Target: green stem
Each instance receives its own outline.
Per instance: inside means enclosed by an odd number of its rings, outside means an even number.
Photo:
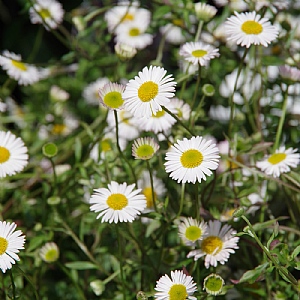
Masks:
[[[202,29],[204,23],[203,20],[200,20],[198,24],[198,26],[194,41],[197,42],[199,40]]]
[[[284,99],[282,108],[281,115],[277,130],[276,135],[275,142],[273,146],[273,151],[275,152],[276,148],[277,150],[279,146],[279,142],[281,137],[283,126],[285,119],[286,112],[287,108],[288,97],[288,93],[289,85],[288,87],[287,85],[286,90],[283,95],[284,95]]]
[[[177,214],[176,218],[179,218],[182,212],[183,208],[184,199],[185,189],[185,183],[182,183],[181,190],[180,205],[179,210]]]
[[[10,270],[9,273],[11,281],[12,289],[12,294],[13,300],[17,299],[16,298],[16,289],[13,277],[12,270]]]
[[[156,64],[160,65],[162,60],[163,55],[163,51],[165,43],[165,34],[164,34],[161,39],[160,42],[158,49],[157,56],[155,60],[155,64]]]
[[[123,270],[123,250],[124,252],[123,246],[121,242],[121,237],[118,226],[119,226],[119,224],[115,224],[116,228],[117,237],[118,243],[119,256],[120,266],[120,272],[122,288],[123,296],[123,300],[127,300],[126,299],[125,280]]]
[[[291,273],[281,266],[279,265],[277,261],[274,257],[269,251],[261,242],[257,235],[256,235],[255,231],[247,217],[243,215],[242,217],[244,221],[248,224],[250,231],[251,229],[251,234],[270,261],[273,263],[277,270],[281,272],[297,289],[298,287],[298,283]]]
[[[154,188],[153,177],[152,170],[149,160],[146,160],[149,173],[150,178],[151,190],[151,194],[154,208],[157,213],[157,208],[156,204],[155,193]]]
[[[24,277],[29,283],[32,287],[35,295],[35,298],[38,300],[40,299],[38,295],[37,290],[32,281],[22,269],[16,265],[15,264],[14,268],[18,269],[18,270]]]
[[[199,188],[199,184],[197,181],[195,184],[195,192],[196,206],[195,204],[196,208],[196,220],[199,221],[200,219],[200,206],[199,195],[199,191],[198,186]]]
[[[233,91],[229,100],[230,106],[230,118],[228,132],[228,136],[231,137],[231,133],[232,129],[234,116],[235,104],[233,98],[234,100],[234,95],[237,89],[238,80],[242,69],[245,58],[250,48],[246,48],[245,50],[239,66],[235,83]]]
[[[118,111],[114,110],[114,114],[116,127],[116,134],[117,148],[122,159],[126,162],[129,167],[133,177],[136,184],[137,186],[137,179],[134,170],[132,166],[127,159],[123,154],[123,153],[120,147],[119,140],[119,134],[118,121],[118,117],[117,112]]]
[[[201,66],[199,62],[198,65],[198,74],[195,88],[193,98],[191,105],[191,108],[192,110],[195,104],[196,98],[198,94],[199,84],[200,86],[201,74]]]
[[[174,118],[175,118],[178,123],[192,136],[196,136],[195,135],[181,120],[174,114],[169,110],[166,107],[162,106],[163,110],[165,111]]]

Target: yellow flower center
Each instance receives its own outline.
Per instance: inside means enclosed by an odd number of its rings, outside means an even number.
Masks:
[[[235,163],[228,160],[225,161],[226,167],[226,168],[235,169],[240,168],[238,167],[240,166]],[[237,162],[242,163],[243,163],[243,160],[241,156],[237,156],[236,159]]]
[[[47,251],[45,255],[45,261],[49,262],[53,262],[57,260],[59,256],[59,252],[55,249],[51,249]]]
[[[121,22],[126,21],[133,21],[134,19],[134,15],[130,13],[126,13],[122,18]]]
[[[7,162],[9,160],[10,154],[9,150],[7,148],[0,146],[0,164]]]
[[[205,50],[194,50],[193,52],[192,50],[192,55],[195,57],[199,58],[205,56],[208,52]]]
[[[124,100],[123,102],[122,96],[120,92],[119,92],[114,91],[110,92],[105,95],[103,100],[106,105],[111,108],[118,108],[122,105],[123,105]]]
[[[49,10],[45,8],[42,9],[38,12],[39,14],[42,18],[42,19],[46,20],[44,19],[49,18],[51,17],[51,14]]]
[[[161,110],[163,111],[159,111],[155,113],[157,114],[152,114],[152,117],[157,118],[159,118],[165,115],[165,111]]]
[[[0,238],[0,255],[3,255],[6,251],[8,246],[8,242],[5,238],[1,237]]]
[[[263,30],[263,28],[261,24],[255,21],[249,20],[242,24],[241,28],[243,32],[250,35],[251,34],[257,35],[261,33]]]
[[[119,193],[114,193],[116,194],[112,194],[108,197],[106,202],[108,206],[114,210],[121,210],[127,206],[128,204],[128,200],[124,195]]]
[[[172,300],[185,300],[188,296],[187,291],[185,285],[181,284],[173,284],[168,293],[169,295],[169,299]]]
[[[131,28],[129,31],[129,35],[135,37],[135,36],[139,36],[140,35],[140,31],[139,28]]]
[[[204,253],[216,255],[218,253],[222,250],[223,243],[221,239],[219,237],[215,236],[209,236],[202,241],[201,245],[201,249]]]
[[[181,119],[183,116],[183,111],[181,109],[177,108],[176,111],[177,109],[177,116]]]
[[[182,27],[184,27],[184,23],[182,19],[173,19],[172,22],[175,26]]]
[[[142,190],[144,191],[142,191],[146,198],[147,204],[147,208],[152,208],[153,206],[152,190],[151,187],[147,187]],[[156,194],[154,191],[154,199],[156,199]]]
[[[101,150],[104,152],[110,151],[111,150],[111,146],[110,141],[109,139],[105,139],[101,141]]]
[[[199,227],[195,226],[191,226],[187,228],[185,234],[186,238],[191,241],[195,241],[201,237],[202,231]]]
[[[154,149],[151,145],[145,144],[140,146],[136,149],[136,153],[137,157],[145,159],[150,158],[152,157],[154,153]]]
[[[268,162],[274,165],[275,165],[286,159],[286,156],[288,156],[284,153],[276,153],[272,155],[268,158]]]
[[[15,60],[11,60],[12,65],[17,68],[21,70],[22,71],[26,71],[27,69],[27,67],[23,62]]]
[[[149,81],[145,82],[139,87],[138,92],[138,96],[142,102],[148,102],[155,98],[157,96],[158,92],[158,84],[152,81]]]
[[[195,149],[191,149],[186,151],[181,155],[181,156],[180,160],[183,167],[186,168],[195,168],[199,166],[201,164],[203,160],[203,156],[201,152]]]
[[[67,127],[65,124],[54,124],[52,128],[52,133],[58,135],[63,134]]]

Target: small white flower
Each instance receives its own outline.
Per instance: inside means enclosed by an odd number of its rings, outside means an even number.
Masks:
[[[219,162],[219,151],[215,144],[213,144],[211,140],[207,140],[199,136],[197,136],[190,139],[185,138],[176,142],[166,154],[166,163],[165,161],[166,172],[171,174],[169,176],[178,182],[186,183],[187,182],[195,183],[196,181],[201,182],[202,180],[206,180],[206,176],[212,176],[212,170],[216,170],[218,166]]]
[[[129,59],[135,56],[137,52],[136,48],[126,44],[122,43],[117,43],[114,48],[116,53],[120,58],[126,60],[124,59]]]
[[[198,2],[199,3],[195,3],[194,6],[196,15],[199,19],[207,22],[208,21],[216,15],[217,11],[217,10],[215,7],[204,3]]]
[[[183,45],[182,45],[180,49],[179,54],[184,57],[184,59],[190,62],[195,65],[207,66],[209,61],[215,57],[219,57],[219,53],[217,52],[220,50],[209,45],[205,44],[201,42],[190,42]]]
[[[217,220],[213,221],[209,221],[207,230],[207,234],[205,238],[200,241],[200,249],[194,250],[188,253],[187,258],[193,257],[196,262],[200,257],[205,256],[205,267],[209,268],[210,265],[216,267],[218,262],[225,264],[229,257],[231,253],[235,253],[234,249],[238,249],[237,244],[239,240],[239,237],[235,237],[236,231],[226,224],[221,227],[222,223]]]
[[[270,175],[274,177],[279,177],[281,173],[286,173],[291,171],[291,168],[295,168],[299,165],[300,159],[300,155],[298,152],[297,154],[297,149],[290,148],[286,149],[285,146],[281,146],[280,148],[276,150],[273,154],[265,156],[264,160],[257,162],[256,165],[259,168],[268,175]]]
[[[174,108],[175,113],[179,119],[184,120],[189,120],[191,112],[191,109],[188,103],[187,103],[182,100],[175,97],[172,100],[171,98],[171,102]]]
[[[153,157],[158,150],[159,148],[159,146],[153,138],[149,137],[144,137],[146,138],[139,138],[135,140],[132,146],[132,155],[137,159],[147,160]]]
[[[1,56],[0,54],[0,64],[5,71],[7,72],[8,76],[16,80],[21,85],[29,85],[34,83],[46,77],[48,73],[47,73],[46,69],[39,69],[33,65],[25,63],[21,61],[21,56],[9,51],[5,50]]]
[[[13,175],[19,172],[21,172],[28,163],[28,156],[27,152],[28,152],[27,148],[21,138],[17,137],[10,132],[0,131],[0,178],[6,177],[8,175]]]
[[[182,43],[186,41],[186,38],[181,27],[177,26],[173,24],[170,23],[166,25],[161,27],[160,26],[160,30],[161,34],[165,36],[166,41],[170,43],[171,44],[177,45]]]
[[[20,260],[17,254],[20,249],[24,249],[25,237],[20,230],[15,231],[17,226],[14,222],[12,223],[4,221],[0,221],[0,267],[3,273],[5,273],[7,269],[11,269],[13,264],[15,264],[15,262]],[[1,137],[0,140],[1,142]]]
[[[246,46],[248,49],[252,44],[257,45],[262,45],[266,47],[274,40],[277,38],[279,32],[277,28],[270,23],[269,19],[262,17],[258,14],[254,12],[239,13],[235,12],[235,16],[231,16],[225,23],[225,28],[228,41],[235,41],[237,45]]]
[[[59,259],[59,254],[60,254],[58,246],[53,242],[48,242],[41,248],[39,252],[41,259],[48,263],[54,262]]]
[[[171,75],[166,75],[167,71],[161,67],[153,66],[148,67],[144,67],[142,71],[137,74],[139,75],[129,81],[123,94],[123,98],[125,99],[125,108],[129,111],[135,116],[140,117],[149,117],[153,114],[156,114],[157,112],[162,110],[162,106],[166,105],[170,102],[170,98],[174,97],[176,83]]]
[[[158,300],[167,300],[174,299],[174,300],[197,299],[194,297],[192,297],[193,293],[197,290],[196,283],[193,282],[193,278],[183,273],[183,271],[176,270],[171,272],[171,278],[167,275],[162,276],[157,282],[155,288],[156,292],[154,298]]]
[[[70,94],[56,85],[52,85],[50,89],[50,98],[54,101],[64,102],[65,101],[69,99],[70,95]]]
[[[91,105],[99,105],[99,99],[100,101],[99,94],[99,89],[103,88],[104,86],[105,85],[110,82],[108,78],[104,77],[105,78],[100,78],[93,82],[92,82],[85,87],[82,93],[82,95],[86,102]]]
[[[196,241],[201,240],[205,237],[206,233],[207,225],[204,221],[200,222],[192,218],[183,218],[178,226],[179,236],[185,244],[189,246],[194,246],[196,242]]]
[[[30,21],[34,24],[43,24],[44,27],[48,30],[57,28],[59,24],[63,22],[64,11],[62,7],[61,3],[55,0],[36,0],[34,6],[29,9]]]
[[[279,67],[279,73],[282,78],[291,80],[292,81],[300,81],[300,69],[286,65],[284,65]]]
[[[120,184],[114,181],[113,181],[108,185],[108,189],[104,188],[95,189],[91,197],[89,202],[91,205],[90,210],[100,214],[98,214],[97,218],[102,218],[102,222],[116,223],[121,222],[131,222],[145,209],[146,205],[146,199],[144,195],[140,194],[141,189],[134,190],[135,184],[129,185],[125,183]]]
[[[122,97],[122,95],[125,89],[125,86],[120,84],[108,82],[104,87],[100,88],[99,93],[100,99],[100,103],[109,109],[113,110],[118,109],[122,109],[123,107],[124,101]]]

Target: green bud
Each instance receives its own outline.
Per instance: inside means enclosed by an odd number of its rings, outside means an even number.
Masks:
[[[51,197],[47,199],[47,203],[50,205],[57,205],[61,202],[61,198],[59,197],[54,196],[52,197]]]
[[[42,149],[43,153],[46,157],[51,158],[55,156],[56,156],[56,155],[58,151],[58,150],[57,146],[53,143],[48,143],[46,144],[42,147]]]
[[[103,281],[99,280],[95,280],[91,282],[90,281],[90,286],[97,297],[98,296],[99,296],[104,292],[105,288],[105,283],[104,285]]]
[[[136,299],[139,300],[147,300],[148,298],[148,297],[143,291],[139,291],[136,296]]]
[[[214,95],[215,93],[215,89],[213,85],[209,84],[205,84],[202,88],[202,93],[203,91],[204,95],[210,97]]]
[[[232,215],[235,219],[236,218],[243,216],[245,212],[244,208],[240,207],[241,208],[236,209]]]

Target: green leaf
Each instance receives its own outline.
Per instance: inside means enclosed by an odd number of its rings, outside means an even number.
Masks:
[[[293,260],[299,255],[300,251],[300,245],[298,245],[294,250],[291,255],[290,258],[290,260]]]
[[[161,222],[158,220],[152,220],[148,227],[147,228],[146,233],[145,235],[147,239],[156,229],[157,229],[161,227]]]
[[[265,66],[279,66],[284,64],[284,61],[280,58],[277,56],[264,56],[264,60],[263,58],[262,63]]]
[[[82,145],[81,141],[77,136],[75,139],[74,149],[76,162],[79,162],[81,158],[82,152]]]
[[[98,268],[95,264],[85,261],[78,261],[74,262],[67,263],[64,265],[68,268],[78,270],[97,269]]]
[[[160,6],[155,10],[155,11],[153,15],[153,19],[159,19],[163,17],[170,12],[170,6],[164,5]]]
[[[263,275],[266,272],[264,272],[269,266],[269,262],[263,263],[265,264],[260,265],[254,269],[248,271],[243,274],[239,281],[239,283],[244,282],[253,283],[257,280],[259,276]]]

